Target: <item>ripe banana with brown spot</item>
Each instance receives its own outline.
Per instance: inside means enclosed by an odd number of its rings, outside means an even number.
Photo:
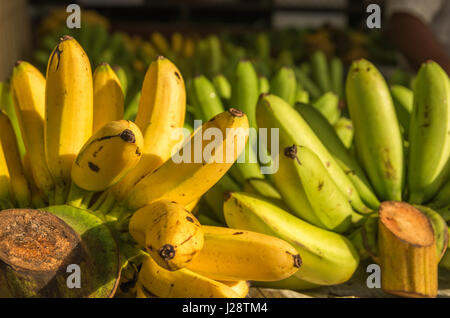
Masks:
[[[249,127],[246,115],[239,110],[231,108],[208,121],[189,138],[179,152],[156,171],[147,175],[140,180],[132,190],[123,204],[126,210],[136,210],[155,201],[162,199],[173,200],[183,205],[187,204],[201,196],[217,182],[228,170],[244,148],[248,138]],[[217,134],[212,138],[211,132]]]
[[[46,80],[39,70],[29,63],[21,61],[14,67],[11,79],[11,88],[19,124],[21,130],[28,160],[33,163],[29,165],[32,177],[37,187],[48,198],[54,198],[55,185],[51,174],[48,167],[45,155],[45,140],[44,136],[45,124],[45,92]]]
[[[74,160],[85,143],[92,134],[93,120],[93,87],[91,66],[88,58],[83,49],[75,39],[69,36],[64,36],[51,54],[47,68],[46,92],[45,96],[46,104],[45,144],[45,152],[49,170],[52,175],[56,185],[57,192],[55,196],[55,204],[61,204],[65,202],[71,179],[71,170]]]
[[[183,268],[198,255],[204,244],[204,235],[200,224],[194,216],[181,205],[173,201],[162,200],[153,203],[140,209],[134,213],[130,220],[129,227],[130,233],[140,246],[145,247],[147,251],[160,267],[173,271]]]
[[[0,141],[0,209],[6,209],[13,208],[14,204],[12,198],[12,193],[10,183],[10,176],[6,160],[5,152]]]
[[[7,115],[2,111],[0,111],[0,144],[1,142],[4,156],[9,173],[10,178],[9,181],[11,186],[12,196],[14,200],[20,208],[30,207],[31,201],[31,194],[28,182],[25,176],[15,133],[14,132],[13,127]]]
[[[114,121],[123,119],[124,109],[124,94],[118,77],[108,63],[101,63],[96,69],[93,76],[94,102],[93,129],[94,134],[107,123]]]
[[[202,249],[198,254],[191,262],[187,264],[187,268],[195,272],[210,278],[218,280],[243,280],[266,281],[275,281],[287,278],[296,272],[301,267],[301,258],[295,248],[288,243],[278,238],[271,236],[254,232],[228,228],[224,227],[206,226],[202,226],[204,237],[204,245]]]
[[[71,176],[74,183],[79,187],[86,190],[95,192],[104,190],[115,184],[125,175],[138,164],[142,154],[143,138],[139,128],[132,121],[120,120],[118,121],[111,121],[98,130],[86,143],[80,151],[72,167]]]
[[[169,159],[175,148],[184,138],[181,134],[176,134],[178,129],[183,128],[186,109],[186,94],[184,81],[179,71],[171,61],[163,57],[159,57],[152,62],[146,73],[142,87],[142,93],[139,103],[139,107],[135,122],[142,132],[144,139],[144,145],[142,151],[143,155],[138,165],[115,186],[110,189],[107,193],[104,206],[100,208],[103,212],[108,212],[109,208],[115,204],[113,202],[122,200],[129,192],[132,187],[142,178],[151,173]]]
[[[153,295],[164,298],[240,298],[239,294],[226,284],[208,278],[184,268],[176,271],[169,271],[159,266],[151,257],[147,257],[143,263],[138,278],[138,285],[143,288],[147,295]]]

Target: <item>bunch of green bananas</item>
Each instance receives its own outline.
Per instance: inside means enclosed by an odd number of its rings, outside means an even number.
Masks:
[[[224,76],[216,76],[211,81],[205,76],[196,76],[188,87],[189,108],[193,118],[202,119],[213,116],[228,107],[237,105],[247,113],[251,127],[267,128],[270,141],[270,128],[278,128],[280,144],[277,149],[279,168],[274,175],[261,175],[260,168],[263,164],[248,157],[241,163],[236,163],[224,177],[204,195],[199,204],[199,220],[205,224],[230,226],[277,236],[293,244],[303,259],[303,267],[293,276],[281,282],[258,284],[270,287],[301,289],[342,283],[351,277],[360,260],[371,256],[377,261],[377,211],[382,201],[403,200],[415,205],[430,218],[435,230],[437,248],[441,266],[449,268],[447,247],[450,204],[449,179],[450,170],[448,125],[450,124],[449,81],[444,71],[434,62],[425,62],[415,79],[414,91],[398,84],[389,87],[374,65],[366,60],[358,60],[351,65],[346,81],[345,96],[350,118],[342,117],[338,111],[338,98],[330,90],[311,102],[307,99],[295,99],[296,79],[293,69],[285,66],[269,81],[259,79],[250,61],[239,62],[230,81]],[[339,125],[350,125],[351,138],[340,132]],[[324,61],[320,51],[315,58],[320,70]],[[316,79],[327,82],[326,75]],[[268,152],[275,150],[268,144]],[[336,268],[343,271],[337,274]]]

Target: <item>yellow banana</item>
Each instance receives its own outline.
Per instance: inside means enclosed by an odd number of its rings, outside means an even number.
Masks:
[[[151,35],[151,39],[153,43],[157,49],[160,54],[165,54],[167,53],[169,49],[169,45],[165,37],[159,32],[153,32]]]
[[[185,205],[186,210],[187,210],[192,213],[195,214],[194,210],[197,206],[201,198],[202,197],[200,197],[196,199],[189,203],[190,204]]]
[[[173,201],[162,200],[153,203],[140,209],[134,213],[130,220],[129,227],[130,233],[139,245],[143,246],[160,267],[173,271],[183,268],[199,253],[203,246],[204,242],[203,232],[199,222],[194,216],[181,205]]]
[[[30,170],[34,181],[38,189],[48,198],[53,198],[55,185],[51,174],[48,168],[45,153],[45,140],[44,136],[45,120],[45,90],[46,82],[44,77],[37,68],[26,62],[20,62],[17,63],[13,70],[11,81],[11,86],[15,107],[25,146],[28,159],[33,164],[30,164]]]
[[[0,210],[4,209],[13,208],[14,206],[12,200],[10,182],[10,175],[9,173],[4,150],[0,141]]]
[[[266,281],[275,281],[287,278],[296,272],[301,265],[301,258],[295,248],[285,241],[275,237],[250,231],[245,231],[223,227],[206,226],[202,226],[205,241],[203,248],[200,252],[191,262],[187,264],[187,268],[195,272],[214,279],[221,280],[243,280]]]
[[[183,205],[188,204],[205,193],[210,188],[224,175],[244,148],[248,138],[249,129],[248,120],[245,114],[237,109],[232,108],[217,115],[196,130],[186,142],[181,150],[156,171],[147,175],[138,182],[124,202],[125,207],[129,210],[135,210],[160,199],[168,199],[173,200]],[[212,138],[211,132],[217,134]]]
[[[139,273],[138,282],[148,293],[165,298],[239,298],[239,294],[226,284],[216,281],[195,273],[187,269],[181,269],[177,271],[169,271],[159,266],[151,257],[147,257],[143,263]]]
[[[22,163],[16,137],[11,123],[7,115],[2,111],[0,111],[0,140],[8,169],[9,173],[12,193],[15,200],[19,207],[29,207],[31,203],[31,196],[30,189],[23,170]]]
[[[72,167],[71,176],[74,183],[81,188],[90,191],[102,191],[115,184],[132,169],[136,166],[141,157],[141,150],[143,146],[143,137],[138,127],[130,121],[122,120],[109,122],[99,130],[88,140],[80,151]]]
[[[244,280],[241,280],[237,281],[218,281],[228,286],[239,295],[240,298],[244,298],[248,295],[250,286],[249,287],[249,282]]]
[[[185,39],[183,47],[183,55],[185,58],[189,58],[192,57],[195,51],[195,43],[193,39],[188,37],[188,38]]]
[[[48,198],[37,186],[32,174],[32,171],[30,159],[28,153],[25,153],[23,161],[23,165],[24,173],[30,187],[32,208],[43,208],[49,205],[47,202]]]
[[[182,50],[183,46],[183,36],[178,32],[174,32],[171,37],[171,45],[172,51],[176,54],[180,54]]]
[[[175,136],[176,131],[183,127],[186,107],[186,95],[184,82],[180,72],[172,62],[163,57],[158,57],[150,66],[146,74],[142,88],[142,93],[139,104],[139,108],[135,122],[137,126],[141,129],[144,139],[143,155],[137,167],[130,172],[125,178],[109,191],[106,202],[111,201],[120,200],[126,195],[136,182],[146,175],[152,172],[164,163],[171,155],[176,145],[180,143],[183,139],[183,135]],[[107,210],[107,208],[101,208],[101,210]]]
[[[124,107],[124,97],[122,88],[118,77],[108,63],[101,63],[96,69],[93,76],[94,100],[93,133],[95,133],[106,124],[112,121],[123,119]]]
[[[51,54],[47,69],[46,94],[45,148],[48,167],[54,179],[55,183],[60,191],[55,197],[55,204],[63,203],[70,184],[71,167],[79,151],[92,134],[93,120],[93,88],[91,67],[87,55],[75,39],[69,36],[64,36]]]

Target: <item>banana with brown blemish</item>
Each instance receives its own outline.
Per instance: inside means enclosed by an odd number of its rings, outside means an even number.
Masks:
[[[136,166],[142,156],[143,138],[139,129],[133,122],[124,120],[110,122],[104,126],[88,140],[79,153],[72,167],[71,175],[74,183],[81,188],[90,191],[102,191],[115,184],[132,169]]]
[[[199,253],[203,246],[204,242],[204,238],[203,231],[199,222],[194,216],[181,205],[173,201],[161,200],[144,207],[135,212],[131,218],[129,224],[129,229],[130,233],[139,245],[143,246],[159,266],[171,271],[177,270],[185,267]]]

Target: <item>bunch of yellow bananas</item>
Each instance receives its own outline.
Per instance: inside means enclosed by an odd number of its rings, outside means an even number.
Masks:
[[[0,112],[0,208],[43,208],[49,211],[66,210],[70,205],[75,214],[82,209],[90,210],[114,231],[117,237],[127,237],[122,242],[123,268],[129,266],[127,251],[137,248],[144,257],[134,290],[138,296],[179,297],[245,297],[249,291],[247,281],[276,281],[287,278],[297,272],[302,263],[298,250],[288,242],[276,237],[249,231],[202,225],[190,211],[204,194],[224,175],[243,150],[247,141],[249,125],[246,114],[235,108],[222,111],[186,137],[179,131],[184,125],[186,106],[186,95],[183,77],[178,69],[169,59],[159,56],[148,68],[142,87],[137,116],[135,122],[123,120],[124,99],[120,80],[108,64],[103,63],[92,72],[90,62],[82,47],[73,37],[63,36],[49,57],[46,78],[31,63],[20,61],[14,67],[10,85],[13,105],[20,132],[19,138],[7,113]],[[223,138],[212,141],[208,134],[213,130],[220,132]],[[24,139],[24,156],[19,151],[18,138]],[[178,163],[172,156],[181,156],[185,159]],[[202,158],[197,160],[199,149]]]

